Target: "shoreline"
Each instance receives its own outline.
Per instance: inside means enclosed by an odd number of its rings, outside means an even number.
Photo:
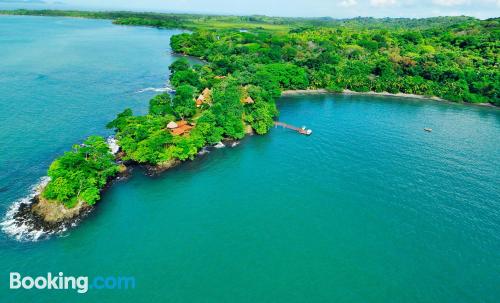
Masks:
[[[0,225],[3,231],[19,241],[36,241],[46,239],[53,235],[61,234],[74,227],[80,222],[90,215],[98,206],[99,202],[94,205],[87,205],[84,201],[72,208],[67,208],[56,201],[49,201],[40,196],[48,182],[48,177],[42,177],[43,180],[34,186],[31,194],[12,205],[11,210],[4,218]],[[155,177],[160,175],[189,161],[192,161],[207,153],[223,147],[235,147],[241,141],[225,138],[221,143],[221,147],[209,145],[202,148],[194,159],[182,161],[176,159],[155,165],[143,164],[132,161],[128,161],[124,167],[117,175],[110,178],[100,192],[101,198],[110,187],[119,182],[128,180],[131,176],[133,171],[140,168],[147,177]],[[116,152],[118,163],[121,163],[121,157],[120,152]],[[253,135],[248,132],[245,137]]]
[[[346,89],[341,92],[335,92],[329,91],[325,89],[307,89],[305,90],[286,90],[282,92],[282,97],[290,96],[307,95],[325,95],[329,94],[336,95],[355,95],[391,97],[395,97],[413,99],[431,101],[436,101],[448,103],[452,104],[456,104],[476,106],[490,108],[494,108],[499,109],[500,107],[495,105],[491,103],[479,103],[459,102],[455,102],[451,101],[438,97],[403,93],[399,93],[377,92],[373,91],[365,92],[358,92]]]

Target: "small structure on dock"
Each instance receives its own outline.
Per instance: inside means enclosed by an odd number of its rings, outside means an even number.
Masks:
[[[274,122],[275,126],[276,127],[281,126],[281,127],[293,130],[301,134],[306,135],[308,136],[312,134],[312,130],[310,129],[308,129],[304,126],[301,128],[296,127],[282,122],[276,121]]]

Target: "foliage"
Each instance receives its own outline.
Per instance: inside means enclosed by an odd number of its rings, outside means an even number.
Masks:
[[[279,97],[281,91],[289,89],[322,88],[338,92],[348,89],[362,92],[369,91],[416,94],[440,97],[451,101],[464,102],[488,102],[500,104],[500,71],[498,67],[500,43],[500,26],[498,18],[482,21],[464,17],[411,20],[403,19],[354,19],[344,22],[342,26],[328,25],[290,30],[289,34],[279,34],[262,32],[248,33],[229,31],[197,31],[192,34],[183,34],[172,38],[172,48],[177,52],[201,57],[209,62],[207,69],[214,75],[231,75],[242,85],[253,84],[269,92],[273,98]],[[291,28],[297,23],[290,23]],[[201,80],[207,79],[206,74]]]
[[[183,120],[190,117],[194,115],[196,111],[196,106],[194,100],[195,88],[189,85],[182,85],[177,87],[175,96],[173,99],[173,109],[177,117],[183,119]]]
[[[176,159],[182,161],[194,158],[201,147],[214,144],[225,138],[240,139],[245,136],[245,128],[251,126],[257,134],[266,134],[273,125],[273,119],[278,113],[274,102],[284,90],[325,88],[330,91],[341,92],[346,89],[357,91],[398,92],[440,97],[457,102],[489,102],[500,105],[500,71],[498,67],[500,55],[500,22],[498,18],[483,21],[468,17],[444,17],[421,19],[391,19],[359,18],[340,20],[325,18],[274,18],[262,16],[202,16],[198,15],[124,12],[91,12],[39,10],[0,11],[5,14],[84,17],[112,19],[115,24],[189,29],[194,32],[176,35],[171,38],[171,47],[175,52],[204,59],[207,64],[192,66],[186,58],[177,59],[170,67],[170,83],[177,89],[173,98],[168,94],[162,94],[150,99],[148,115],[136,116],[128,108],[107,125],[114,129],[122,151],[122,159],[153,165]],[[94,205],[108,179],[117,173],[118,169],[102,137],[90,137],[82,145],[78,145],[53,162],[48,173],[52,179],[42,193],[45,198],[58,201],[70,207],[81,201]],[[187,132],[174,135],[167,127],[168,122],[183,119],[191,124]],[[206,89],[210,89],[209,101],[197,107],[194,99]]]
[[[165,93],[158,95],[151,99],[149,103],[149,113],[152,115],[165,115],[169,114],[171,115],[173,114],[173,110],[171,104],[172,104],[172,100],[169,94],[168,93]]]
[[[169,156],[165,149],[166,145],[173,141],[172,135],[165,129],[168,122],[175,118],[171,115],[155,115],[133,116],[130,109],[118,115],[116,119],[107,124],[109,128],[115,128],[117,131],[116,137],[124,154],[123,160],[133,160],[139,163],[150,163],[154,164],[169,160]]]
[[[73,150],[56,159],[50,166],[47,175],[52,179],[45,188],[42,194],[44,198],[57,201],[63,203],[68,207],[73,207],[81,200],[93,206],[100,197],[100,191],[106,184],[108,179],[113,176],[118,172],[118,168],[110,151],[103,137],[91,136],[80,145],[73,146]]]
[[[236,82],[228,81],[216,85],[213,89],[212,95],[213,105],[210,110],[215,115],[216,125],[222,128],[225,136],[236,139],[240,139],[244,137],[244,127],[242,119],[243,115],[243,106],[241,102],[242,97],[242,93],[241,89]]]

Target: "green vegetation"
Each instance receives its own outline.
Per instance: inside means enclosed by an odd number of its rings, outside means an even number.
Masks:
[[[133,116],[132,110],[128,109],[119,114],[117,118],[108,124],[108,128],[116,128],[118,132],[116,137],[119,141],[121,148],[125,153],[123,160],[133,160],[139,163],[152,163],[154,164],[167,161],[169,157],[164,147],[165,145],[173,142],[172,135],[164,129],[169,121],[174,119],[174,116],[170,114],[162,115],[152,114],[144,116]],[[171,111],[171,107],[166,111]]]
[[[146,26],[162,28],[177,28],[193,30],[202,29],[208,30],[215,29],[237,30],[241,29],[254,30],[263,30],[277,32],[286,32],[289,28],[287,20],[294,20],[289,18],[274,18],[263,16],[228,16],[181,14],[153,13],[149,13],[118,11],[106,11],[100,12],[60,10],[32,10],[21,9],[17,10],[0,10],[0,14],[17,15],[52,16],[74,17],[98,19],[109,19],[118,25],[123,25]],[[304,26],[310,23],[301,22],[300,25]]]
[[[176,61],[170,66],[171,74],[170,78],[172,83],[175,78],[178,83],[173,100],[167,93],[154,97],[150,102],[149,114],[142,116],[134,116],[131,109],[126,110],[109,123],[108,127],[116,130],[116,136],[124,154],[123,159],[145,164],[160,165],[175,160],[182,160],[193,159],[201,148],[206,145],[215,144],[225,138],[232,139],[242,139],[245,134],[245,123],[253,125],[258,133],[266,133],[273,123],[273,117],[277,112],[272,98],[265,99],[261,89],[254,87],[243,88],[234,78],[230,77],[214,81],[213,74],[199,71],[207,67],[197,66],[193,67],[183,58]],[[195,100],[208,86],[203,89],[201,83],[212,83],[211,89],[206,102],[197,107]],[[178,134],[168,129],[167,124],[175,121],[189,125],[185,132]],[[244,104],[243,100],[249,93],[256,97],[256,102],[252,104]],[[198,87],[191,85],[192,77],[183,78],[184,73],[196,76]]]
[[[52,179],[45,188],[42,194],[45,199],[57,201],[63,203],[68,207],[74,207],[80,200],[93,206],[100,198],[100,192],[110,178],[117,174],[119,169],[103,137],[91,136],[82,145],[74,145],[72,151],[67,152],[52,163],[48,171],[48,176]]]
[[[321,89],[338,92],[348,89],[360,92],[370,91],[396,93],[400,92],[440,97],[457,102],[490,102],[500,106],[500,73],[498,67],[500,56],[500,22],[499,18],[482,21],[467,17],[446,17],[422,19],[388,19],[358,18],[346,20],[293,18],[273,18],[261,16],[206,16],[174,14],[118,12],[42,11],[0,11],[0,14],[59,16],[112,19],[115,24],[189,29],[194,32],[172,36],[171,47],[175,52],[198,57],[205,60],[207,64],[191,66],[185,58],[175,61],[170,67],[170,81],[176,92],[173,97],[165,93],[150,99],[148,115],[136,116],[128,108],[107,125],[114,130],[121,149],[121,159],[143,164],[161,165],[194,158],[203,146],[214,144],[224,139],[242,139],[251,128],[258,134],[266,134],[270,129],[278,112],[274,103],[284,90]],[[99,193],[109,178],[117,173],[118,167],[101,137],[92,137],[53,162],[48,173],[52,180],[43,192],[45,198],[61,202],[70,208],[81,200],[93,205],[99,198]]]
[[[481,21],[470,17],[441,17],[421,19],[387,18],[382,19],[368,18],[341,19],[321,18],[284,18],[260,16],[207,16],[188,14],[139,13],[133,12],[95,12],[44,10],[17,10],[13,11],[0,11],[0,14],[63,16],[110,19],[116,24],[150,26],[164,28],[181,28],[193,30],[193,34],[182,34],[171,39],[174,51],[206,59],[210,65],[202,68],[178,70],[171,80],[174,86],[189,85],[198,89],[215,84],[207,75],[231,75],[241,85],[256,85],[271,93],[275,98],[279,95],[278,90],[305,88],[324,88],[337,92],[347,89],[361,92],[370,91],[395,93],[399,92],[439,97],[452,101],[477,103],[488,102],[500,105],[500,73],[498,67],[500,55],[500,18]],[[188,115],[193,111],[180,104],[177,114]],[[182,88],[182,92],[187,94],[187,88]]]
[[[383,26],[383,21],[363,27],[361,22],[341,27],[328,27],[296,29],[287,34],[275,34],[262,32],[248,33],[229,31],[202,31],[174,36],[171,43],[174,51],[203,58],[210,63],[206,68],[219,75],[230,75],[241,85],[252,84],[262,88],[274,97],[278,97],[281,90],[326,88],[332,91],[341,91],[348,89],[360,92],[370,91],[396,93],[406,93],[440,97],[451,101],[500,103],[500,73],[498,67],[500,43],[500,28],[499,19],[483,21],[458,17],[458,23],[438,23],[434,28],[423,19],[420,31],[408,26]],[[407,24],[414,24],[418,21],[409,20]],[[395,20],[396,25],[402,20]]]

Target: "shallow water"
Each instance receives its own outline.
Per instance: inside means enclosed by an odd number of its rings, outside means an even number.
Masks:
[[[8,286],[8,273],[12,271],[34,275],[62,272],[69,275],[108,276],[112,275],[135,276],[137,285],[134,290],[90,290],[86,295],[77,295],[75,291],[12,291],[0,287],[0,296],[8,301],[69,301],[136,302],[141,301],[198,302],[498,302],[500,231],[500,167],[500,110],[394,98],[332,95],[287,97],[279,100],[280,120],[299,126],[306,125],[315,131],[309,138],[284,129],[274,129],[269,135],[248,137],[236,147],[215,150],[158,177],[147,177],[137,169],[129,180],[117,183],[105,194],[96,211],[76,228],[59,237],[37,242],[20,242],[0,234],[0,284]],[[104,21],[34,18],[38,29],[61,21],[63,26],[52,30],[54,34],[75,27],[92,27],[94,34],[72,38],[75,44],[94,44],[75,57],[79,64],[68,64],[65,70],[77,79],[71,84],[65,83],[69,76],[57,77],[60,72],[47,73],[50,84],[39,85],[38,78],[11,70],[11,76],[25,79],[0,85],[10,98],[1,97],[2,113],[1,150],[1,184],[9,189],[0,193],[2,209],[26,194],[56,155],[88,134],[105,132],[103,125],[126,105],[144,109],[146,96],[132,93],[140,88],[162,86],[169,59],[166,40],[171,33],[151,29],[115,27]],[[123,49],[113,51],[117,66],[100,63],[98,80],[89,81],[96,73],[85,61],[106,58],[100,45],[122,36]],[[31,67],[51,69],[51,60],[31,60]],[[136,47],[141,46],[142,56],[127,55],[128,41]],[[65,102],[76,90],[78,97],[69,104]],[[115,33],[99,40],[99,31]],[[433,128],[433,133],[423,132],[424,127]]]

